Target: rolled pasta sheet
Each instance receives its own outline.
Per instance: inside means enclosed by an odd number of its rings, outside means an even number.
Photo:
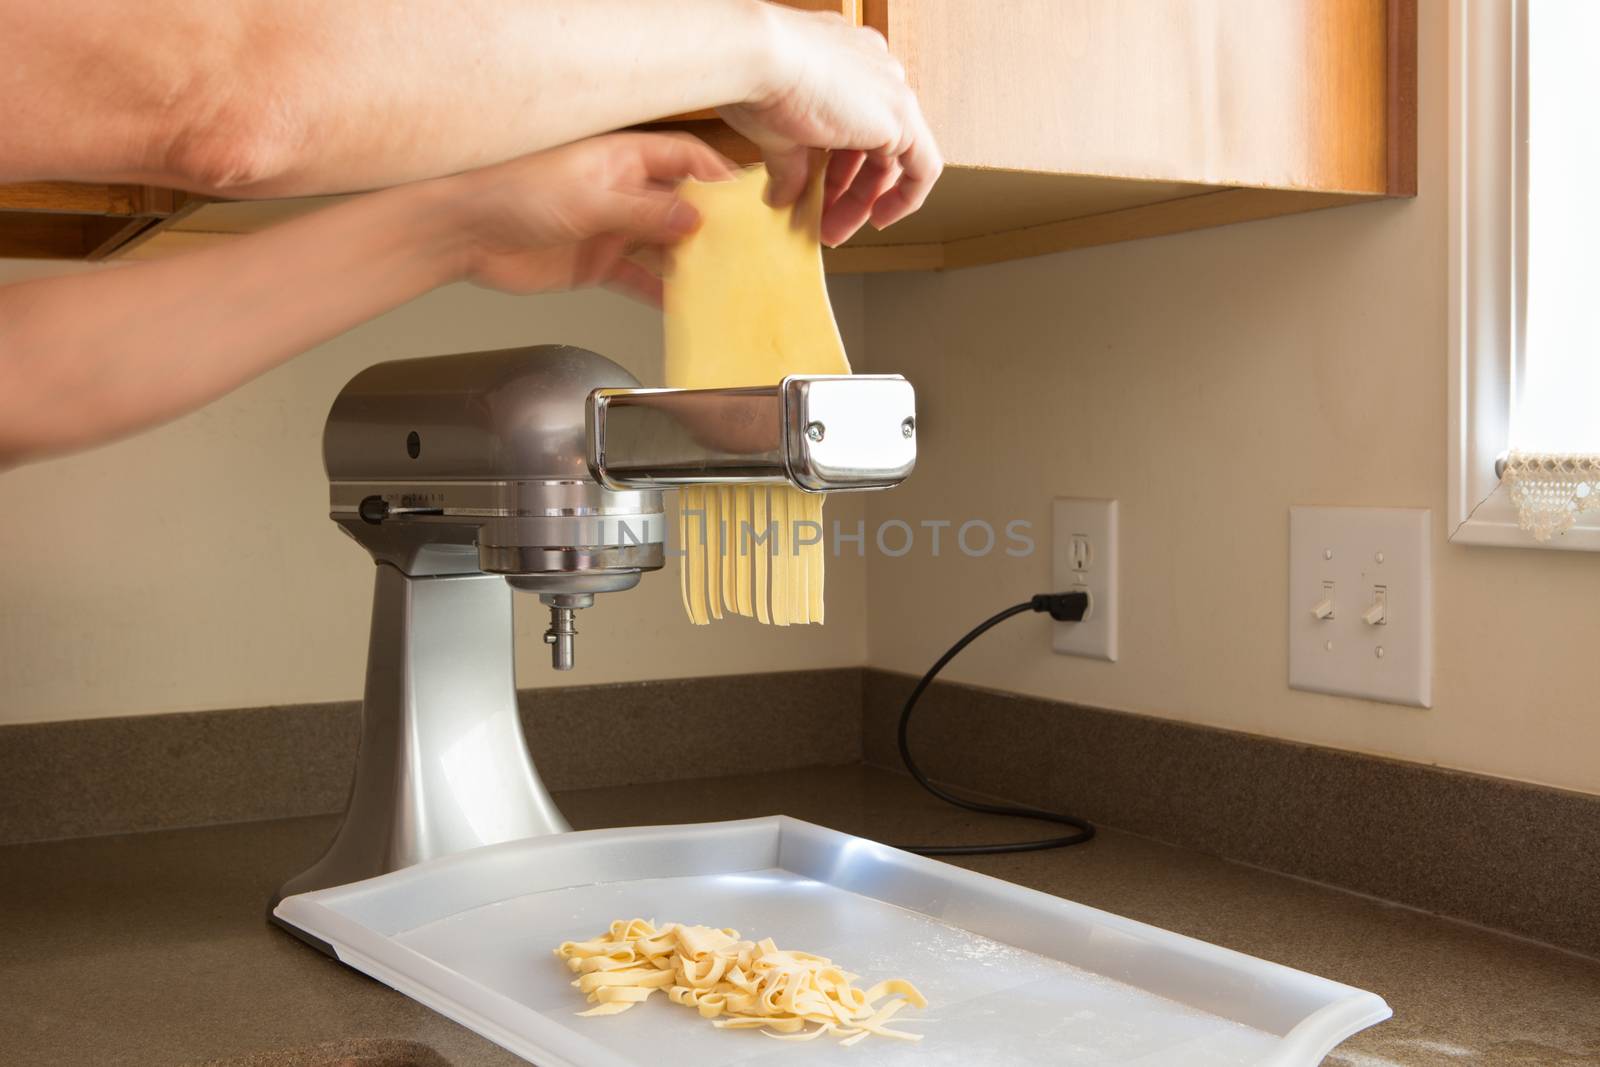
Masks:
[[[679,193],[700,210],[701,227],[672,250],[664,288],[664,375],[667,386],[685,388],[772,386],[791,374],[851,374],[826,288],[819,235],[824,191],[822,166],[797,205],[775,209],[765,202],[766,169],[754,166],[729,182],[684,182]],[[704,525],[680,521],[680,541],[686,551],[680,573],[686,613],[697,626],[733,613],[778,626],[823,621],[824,567],[819,535],[824,498],[786,486],[740,485],[728,487],[683,487],[679,509],[707,512]],[[779,523],[768,540],[766,534],[773,519]],[[719,526],[727,531],[720,545]]]

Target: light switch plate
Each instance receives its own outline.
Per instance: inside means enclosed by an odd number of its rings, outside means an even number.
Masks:
[[[1090,605],[1083,621],[1054,623],[1052,643],[1054,652],[1113,661],[1117,660],[1118,508],[1116,500],[1057,498],[1053,503],[1053,533],[1052,542],[1053,592],[1068,592],[1079,589],[1089,592]]]
[[[1431,707],[1432,646],[1431,513],[1425,509],[1294,507],[1290,508],[1288,606],[1289,684],[1293,688],[1424,707]],[[1332,615],[1319,618],[1319,605],[1324,613],[1331,601]]]

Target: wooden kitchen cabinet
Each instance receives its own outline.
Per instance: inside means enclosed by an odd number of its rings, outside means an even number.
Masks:
[[[826,255],[830,271],[951,269],[1389,197],[1413,196],[1416,188],[1416,0],[798,0],[793,6],[833,9],[883,32],[917,90],[948,162],[946,173],[921,212],[881,233],[869,229]],[[206,204],[157,217],[134,238],[151,237],[133,254],[154,255],[260,227],[323,204],[324,200]],[[739,162],[754,162],[754,148],[708,113],[656,123],[694,132]]]
[[[835,254],[835,265],[848,270],[954,268],[1392,196],[1416,195],[1416,0],[998,0],[865,0],[864,20],[884,33],[921,100],[949,166],[922,213],[882,233],[867,234]]]
[[[107,185],[58,182],[0,184],[0,258],[101,259],[113,254],[186,209],[189,195],[174,190],[138,185]]]

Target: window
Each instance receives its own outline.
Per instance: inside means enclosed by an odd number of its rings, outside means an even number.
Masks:
[[[1588,187],[1600,166],[1600,127],[1589,112],[1600,95],[1600,69],[1584,49],[1600,37],[1600,5],[1590,0],[1454,0],[1451,11],[1451,483],[1452,541],[1600,550],[1600,273],[1592,258],[1600,243],[1600,209]]]

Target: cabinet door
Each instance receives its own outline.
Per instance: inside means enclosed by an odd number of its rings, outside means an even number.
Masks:
[[[1416,51],[1401,38],[1415,27],[1414,0],[983,0],[866,0],[866,21],[886,32],[892,52],[903,62],[949,165],[956,167],[1371,194],[1414,193],[1402,160],[1391,159],[1389,130],[1401,80],[1415,76],[1394,66]]]

